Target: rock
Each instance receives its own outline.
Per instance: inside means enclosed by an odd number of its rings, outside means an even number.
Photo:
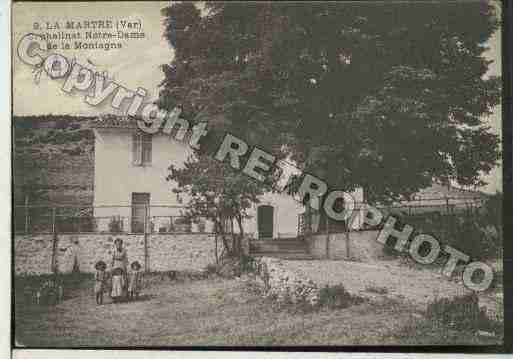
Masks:
[[[477,333],[477,335],[484,337],[495,337],[495,334],[493,333],[481,330],[478,330]]]
[[[315,306],[319,301],[319,295],[320,291],[316,284],[311,280],[298,271],[293,271],[287,268],[286,264],[283,260],[276,258],[262,257],[257,260],[257,268],[260,268],[257,272],[257,281],[262,284],[264,296],[274,298],[279,304],[291,302],[296,304],[303,303]]]

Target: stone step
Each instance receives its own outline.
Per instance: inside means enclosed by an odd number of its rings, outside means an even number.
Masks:
[[[304,248],[290,248],[286,249],[266,248],[254,248],[249,250],[250,254],[259,253],[276,253],[293,254],[304,253],[308,253],[308,250]]]
[[[300,242],[304,242],[304,240],[300,238],[296,237],[293,237],[289,238],[285,238],[265,239],[256,239],[250,241],[253,243],[287,243]]]
[[[314,257],[306,252],[291,253],[275,252],[254,252],[256,253],[251,253],[251,256],[256,257],[270,257],[283,259],[290,260],[310,260],[315,259]]]
[[[291,241],[254,241],[250,243],[250,248],[255,249],[267,250],[269,251],[291,249],[296,249],[307,250],[307,244],[302,241],[293,240],[295,241],[289,240]]]
[[[309,252],[303,249],[286,249],[278,250],[260,249],[256,249],[254,250],[250,250],[250,253],[253,254],[265,253],[267,254],[271,253],[282,254],[304,254]]]
[[[257,257],[265,256],[291,260],[307,260],[314,259],[308,252],[308,247],[306,242],[300,239],[295,238],[282,239],[255,240],[250,242],[250,255]]]
[[[279,252],[280,251],[290,251],[288,250],[296,251],[294,250],[303,251],[307,251],[307,248],[308,249],[306,245],[290,246],[285,247],[273,245],[261,245],[259,246],[252,246],[250,247],[250,251],[268,251],[270,252],[275,251]]]

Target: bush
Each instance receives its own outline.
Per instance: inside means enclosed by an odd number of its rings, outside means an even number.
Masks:
[[[289,307],[296,309],[311,309],[318,306],[319,301],[318,294],[319,290],[313,281],[299,273],[295,273],[288,270],[282,266],[282,260],[275,258],[263,257],[247,264],[254,271],[262,282],[264,296],[270,299],[277,305],[278,309]]]
[[[352,295],[346,290],[342,284],[340,284],[331,287],[327,286],[321,289],[319,295],[319,305],[334,309],[345,308],[349,307],[349,306],[362,303],[364,299],[360,297]]]
[[[122,220],[120,216],[113,216],[110,221],[109,224],[109,232],[112,233],[121,233],[123,230],[123,224]]]
[[[241,275],[241,266],[238,258],[234,258],[226,257],[217,267],[217,274],[225,278],[232,278],[237,277]]]
[[[94,277],[90,273],[60,273],[58,274],[50,274],[30,275],[16,276],[14,281],[15,299],[17,304],[26,305],[35,304],[37,299],[37,294],[39,291],[39,303],[43,305],[48,305],[55,304],[61,300],[72,298],[75,294],[75,290],[85,287],[91,286],[90,280]]]
[[[189,218],[185,217],[177,217],[174,224],[176,227],[176,231],[179,232],[190,233],[192,230],[192,222]]]
[[[256,262],[253,257],[245,255],[242,255],[241,260],[241,268],[242,272],[255,272],[256,270]]]
[[[368,292],[379,294],[386,294],[388,293],[388,289],[385,287],[374,285],[370,285],[366,286],[365,290]]]
[[[449,328],[463,330],[478,330],[491,331],[496,333],[500,332],[502,323],[488,317],[485,308],[480,308],[478,296],[474,293],[467,294],[469,295],[458,296],[451,299],[447,298],[438,299],[428,304],[426,312],[427,319]]]
[[[255,272],[262,288],[262,294],[272,301],[274,307],[280,310],[285,309],[296,311],[310,311],[324,306],[332,309],[345,308],[354,304],[362,303],[365,299],[349,294],[341,284],[320,289],[317,284],[300,272],[291,270],[286,267],[281,259],[268,257],[264,257],[248,261],[248,268]]]
[[[489,232],[483,225],[479,223],[477,218],[474,220],[470,218],[466,218],[457,222],[453,231],[452,236],[448,238],[447,243],[451,245],[466,254],[472,259],[479,260],[496,257],[498,252],[497,239],[493,232]]]
[[[216,274],[218,273],[219,269],[219,267],[215,264],[208,264],[205,269],[205,270],[209,275]]]
[[[449,245],[470,256],[471,260],[483,260],[497,257],[502,240],[500,235],[483,215],[478,213],[461,212],[461,213],[446,215],[439,215],[428,213],[420,215],[410,216],[405,215],[395,216],[396,220],[395,228],[402,228],[407,224],[413,227],[414,231],[411,235],[405,249],[409,248],[409,244],[416,235],[422,233],[429,234],[439,240],[441,245]],[[396,239],[389,239],[384,247],[384,252],[387,256],[400,257],[410,256],[408,251],[399,252],[395,250]],[[429,245],[424,248],[420,247],[420,254],[423,255],[425,251],[429,250]],[[445,263],[446,259],[440,262]]]
[[[197,229],[199,233],[205,233],[206,228],[206,224],[204,220],[200,219],[199,218],[196,222],[197,226]]]

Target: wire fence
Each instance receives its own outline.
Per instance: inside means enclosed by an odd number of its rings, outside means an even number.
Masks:
[[[185,214],[185,208],[178,206],[160,206],[144,205],[122,206],[59,206],[37,205],[14,206],[13,221],[15,234],[46,233],[121,233],[128,234],[147,233],[151,234],[160,233],[214,233],[214,228],[211,222],[203,218],[191,218]]]
[[[164,233],[215,233],[213,223],[204,218],[191,218],[185,214],[186,208],[182,206],[150,205],[106,205],[102,206],[64,205],[27,205],[14,205],[13,216],[14,232],[18,234],[43,233],[145,233],[153,234]],[[441,221],[450,221],[456,214],[477,212],[482,207],[484,200],[480,198],[456,198],[444,197],[419,200],[387,206],[375,206],[384,216],[393,215],[401,217],[408,217],[410,222],[415,223],[416,219],[430,217],[437,218]],[[332,232],[346,230],[346,223],[330,220],[324,216],[315,217],[315,212],[306,212],[298,215],[297,234],[301,236],[310,233],[324,232],[328,230]],[[355,209],[349,221],[352,230],[365,229],[369,227],[364,221],[363,203],[355,203]]]
[[[373,206],[386,218],[391,215],[395,216],[407,221],[407,224],[414,226],[425,221],[438,221],[440,225],[440,231],[444,231],[452,226],[458,217],[475,215],[479,213],[485,201],[483,198],[441,197],[410,201],[392,205]],[[366,223],[365,216],[365,203],[355,203],[354,209],[350,217],[345,221],[337,221],[329,218],[317,211],[312,211],[303,213],[298,216],[298,235],[302,236],[313,233],[338,232],[349,230],[356,230],[377,229]]]

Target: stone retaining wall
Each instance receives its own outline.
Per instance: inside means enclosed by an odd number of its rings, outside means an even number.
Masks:
[[[349,236],[349,244],[347,241],[347,237],[346,233],[316,234],[306,238],[309,253],[314,257],[318,259],[349,259],[363,261],[372,261],[384,257],[383,245],[376,240],[380,231],[372,231],[352,231],[347,233]]]
[[[72,270],[75,257],[81,272],[94,272],[94,263],[100,259],[110,265],[112,256],[114,238],[122,238],[127,251],[129,262],[138,261],[144,267],[144,235],[130,234],[113,235],[105,234],[60,234],[58,238],[56,256],[59,272],[68,272]],[[148,236],[148,261],[150,271],[187,270],[201,270],[211,263],[215,263],[215,238],[213,234],[154,234]],[[51,273],[51,267],[53,240],[53,234],[41,234],[39,235],[16,235],[14,239],[15,273],[19,275]],[[217,247],[219,256],[222,250],[222,243],[218,240]]]

